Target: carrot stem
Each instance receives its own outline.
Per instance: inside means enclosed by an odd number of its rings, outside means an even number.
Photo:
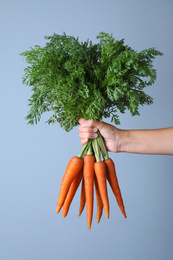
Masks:
[[[88,149],[86,154],[89,155],[93,155],[93,151],[92,146],[91,144]]]
[[[102,151],[102,155],[105,161],[106,160],[109,158],[108,153],[106,148],[102,137],[99,131],[98,132],[98,143],[100,147],[101,153]]]
[[[95,159],[96,157],[96,162],[100,162],[101,161],[100,148],[98,142],[98,138],[92,140],[92,146],[94,151]]]
[[[78,156],[80,158],[82,158],[84,155],[88,150],[91,144],[91,140],[90,140],[85,144],[84,144]]]

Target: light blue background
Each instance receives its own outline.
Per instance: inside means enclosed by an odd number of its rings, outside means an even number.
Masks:
[[[36,45],[45,46],[44,36],[55,33],[62,34],[64,30],[69,35],[78,36],[81,41],[91,38],[95,43],[97,34],[101,31],[111,33],[119,40],[125,37],[125,43],[139,51],[146,48],[153,47],[164,53],[164,57],[158,57],[153,64],[158,74],[157,80],[153,86],[146,90],[154,99],[154,104],[140,108],[141,116],[132,117],[128,112],[124,115],[120,115],[122,129],[159,128],[173,126],[173,30],[173,0],[167,0],[106,0],[33,0],[27,1],[23,0],[0,0],[0,7],[0,129],[1,133],[0,138],[0,260],[93,260],[97,259],[120,260],[173,260],[173,156],[167,156],[124,154],[116,154],[110,153],[110,157],[115,161],[120,185],[125,203],[128,218],[124,219],[109,188],[109,193],[111,210],[109,220],[103,215],[100,224],[96,224],[96,203],[94,209],[92,229],[87,231],[86,211],[78,218],[79,198],[79,190],[76,195],[67,218],[63,219],[61,213],[57,216],[55,212],[60,183],[66,166],[71,157],[78,154],[81,148],[77,127],[68,134],[57,125],[45,125],[48,115],[44,115],[41,122],[35,126],[29,126],[24,119],[28,110],[27,101],[31,94],[31,90],[22,84],[23,70],[27,65],[18,54]]]

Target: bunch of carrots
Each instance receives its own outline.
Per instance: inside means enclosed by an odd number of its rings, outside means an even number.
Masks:
[[[109,157],[102,136],[98,131],[98,138],[91,140],[86,144],[83,147],[79,155],[72,157],[68,164],[64,175],[61,183],[58,201],[57,204],[56,212],[59,213],[62,207],[62,214],[64,218],[68,213],[71,203],[80,184],[82,181],[81,190],[80,203],[79,212],[79,216],[80,216],[86,204],[87,216],[88,229],[90,230],[93,216],[94,187],[95,187],[97,206],[97,223],[99,223],[104,208],[105,213],[107,218],[109,218],[109,202],[107,188],[107,180],[116,198],[119,207],[124,217],[127,218],[124,205],[118,181],[116,174],[115,166],[113,160]],[[103,160],[101,160],[101,155],[102,153]]]

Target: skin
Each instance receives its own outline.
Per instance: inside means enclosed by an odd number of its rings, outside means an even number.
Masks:
[[[97,130],[99,130],[104,139],[105,145],[108,151],[115,152],[139,153],[140,154],[156,154],[169,155],[173,155],[173,127],[158,129],[134,130],[125,130],[119,129],[114,126],[104,122],[96,121],[92,120],[86,120],[80,117],[78,129],[80,131],[79,136],[81,139],[81,145],[84,145],[89,139],[93,139],[97,137]]]
[[[78,156],[73,156],[69,162],[66,169],[65,173],[61,182],[60,190],[59,195],[59,196],[58,200],[57,205],[56,211],[58,214],[65,200],[70,186],[73,180],[77,175],[80,171],[83,165],[83,160],[77,157]]]
[[[83,172],[84,178],[85,191],[86,203],[87,213],[88,229],[92,228],[91,227],[92,218],[93,214],[93,199],[94,199],[93,195],[94,189],[93,190],[94,180],[94,167],[95,157],[92,155],[85,155],[84,160]]]

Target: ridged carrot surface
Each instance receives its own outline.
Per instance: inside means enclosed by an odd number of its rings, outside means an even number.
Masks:
[[[86,201],[85,194],[84,179],[83,177],[82,181],[81,190],[80,200],[79,213],[79,217],[81,215],[85,206]]]
[[[106,171],[106,166],[103,160],[99,162],[95,162],[94,167],[95,173],[97,180],[100,193],[101,198],[103,203],[103,205],[106,215],[107,218],[109,218],[109,203],[107,190],[107,186]]]
[[[84,175],[85,193],[86,201],[87,217],[88,229],[92,228],[91,227],[92,220],[93,214],[93,209],[94,191],[94,167],[95,157],[92,155],[85,155],[84,158],[83,175]]]
[[[68,215],[69,208],[76,192],[82,179],[83,175],[83,168],[82,168],[79,173],[74,179],[71,184],[65,200],[63,206],[62,214],[64,216],[62,217],[66,217],[67,213]]]
[[[104,161],[106,165],[107,171],[107,179],[115,196],[120,209],[125,218],[127,217],[125,211],[125,209],[121,193],[120,188],[118,182],[118,178],[117,180],[115,165],[112,159],[110,157],[109,159]]]
[[[76,156],[73,156],[69,162],[66,168],[66,170],[62,180],[61,183],[60,189],[59,196],[57,204],[56,213],[58,213],[63,205],[67,195],[68,191],[73,180],[78,174],[80,171],[83,165],[83,159],[80,158]]]
[[[96,194],[97,208],[97,223],[99,223],[102,215],[103,208],[103,204],[100,193],[97,180],[96,175],[95,177],[95,188]]]

